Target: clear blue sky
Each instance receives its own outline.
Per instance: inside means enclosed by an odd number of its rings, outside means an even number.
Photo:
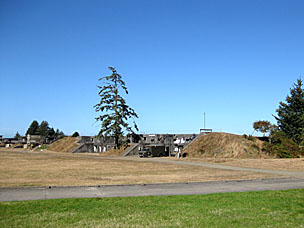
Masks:
[[[110,74],[107,66],[114,66],[123,77],[129,90],[129,94],[126,98],[129,105],[135,109],[139,116],[138,123],[141,133],[198,133],[203,126],[203,113],[206,112],[206,127],[219,131],[241,134],[252,132],[252,123],[257,120],[268,120],[275,124],[274,115],[280,101],[285,100],[290,88],[297,78],[304,75],[304,1],[300,0],[231,0],[211,1],[195,0],[110,0],[87,1],[67,0],[38,1],[28,0],[0,0],[0,97],[1,101],[0,122],[0,134],[6,137],[14,136],[17,131],[23,135],[32,121],[48,121],[51,126],[71,135],[75,130],[84,135],[96,135],[100,129],[94,119],[97,115],[93,108],[99,99],[97,86],[99,77]]]

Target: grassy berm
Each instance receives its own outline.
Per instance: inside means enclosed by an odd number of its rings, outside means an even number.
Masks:
[[[264,142],[256,138],[251,137],[249,139],[242,136],[233,134],[225,133],[212,133],[200,136],[183,151],[189,157],[217,158],[269,158],[271,157],[263,152],[263,144]]]
[[[271,227],[280,228],[278,227],[287,228],[304,227],[304,189],[297,190],[274,191],[214,194],[206,195],[169,196],[113,198],[71,199],[64,199],[37,201],[5,202],[0,202],[0,227],[88,227],[98,227],[102,228],[113,227],[204,227],[210,228],[215,227],[243,228],[246,227],[267,228]]]
[[[56,141],[49,146],[48,149],[49,150],[57,152],[60,152],[67,153],[71,152],[79,146],[79,144],[77,142],[77,138],[75,137],[68,136],[66,137],[65,137]]]

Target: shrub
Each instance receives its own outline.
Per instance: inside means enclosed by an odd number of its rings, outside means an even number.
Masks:
[[[255,142],[256,140],[256,138],[252,136],[250,136],[249,135],[248,140],[253,141]]]
[[[39,148],[36,148],[36,151],[40,151],[46,149],[50,148],[49,147],[49,145],[44,144],[40,146],[37,147]]]
[[[251,149],[259,151],[260,149],[258,145],[254,144],[253,143],[250,147]]]
[[[275,143],[277,144],[272,143],[272,144],[265,142],[264,142],[262,151],[271,155],[274,155],[279,158],[298,158],[303,152],[301,148],[292,140],[284,137],[285,138],[280,138],[280,143]]]
[[[79,133],[77,131],[73,133],[72,137],[78,137],[79,135]]]

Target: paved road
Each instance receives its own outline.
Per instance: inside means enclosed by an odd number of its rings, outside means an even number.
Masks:
[[[67,198],[81,198],[104,197],[117,197],[140,196],[178,195],[201,194],[228,192],[262,191],[263,190],[280,190],[304,188],[304,179],[288,178],[282,178],[280,179],[250,180],[234,181],[217,181],[211,182],[189,183],[152,184],[142,185],[121,185],[101,186],[67,187],[51,187],[15,188],[0,188],[0,201],[38,200],[44,199]]]

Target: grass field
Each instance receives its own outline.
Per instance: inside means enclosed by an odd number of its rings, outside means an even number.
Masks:
[[[63,199],[38,201],[0,202],[0,227],[100,227],[104,228],[109,227],[222,227],[236,228],[251,227],[267,228],[271,227],[294,228],[299,228],[304,227],[304,189],[297,190],[275,191],[236,193],[225,193],[205,195],[175,196],[146,197],[78,199]]]
[[[0,187],[35,186],[46,186],[50,185],[55,186],[97,185],[110,184],[129,184],[152,183],[161,183],[192,182],[222,180],[259,179],[264,178],[272,178],[277,176],[270,174],[215,169],[211,168],[197,167],[186,165],[180,165],[150,162],[149,159],[144,159],[130,160],[119,158],[116,159],[104,157],[97,155],[89,155],[58,153],[54,153],[43,151],[38,152],[6,151],[2,149],[0,152]]]

